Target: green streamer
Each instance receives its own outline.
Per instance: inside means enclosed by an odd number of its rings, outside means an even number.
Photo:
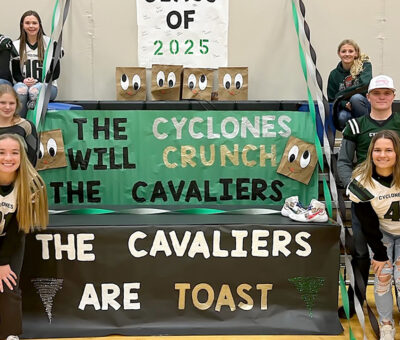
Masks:
[[[178,210],[177,212],[181,214],[187,214],[204,215],[219,214],[227,212],[223,210],[214,209],[200,208],[194,208],[192,209],[186,209]]]
[[[47,61],[50,48],[50,46],[52,50],[53,46],[52,45],[53,41],[51,38],[48,47],[46,48],[45,55],[43,62],[42,77],[42,84],[43,82],[44,84],[47,71]],[[50,37],[52,38],[53,33],[55,28],[55,20],[56,16],[59,6],[59,0],[56,0],[55,5],[53,11],[51,26],[51,33]]]
[[[306,81],[307,88],[308,102],[312,119],[314,124],[314,128],[316,129],[316,115],[314,103],[312,97],[308,83],[307,74],[307,69],[305,57],[304,52],[301,45],[299,33],[299,25],[297,11],[294,0],[292,0],[292,9],[293,19],[295,26],[297,35],[299,51],[301,65],[303,72],[304,77]],[[340,286],[342,295],[342,299],[345,312],[347,319],[349,330],[349,337],[351,340],[355,340],[354,334],[350,325],[349,316],[349,302],[346,287],[342,276],[340,272]],[[328,212],[329,216],[332,217],[333,210],[332,207],[332,201],[330,191],[327,183],[325,178],[323,178],[323,189],[326,205]],[[323,155],[322,150],[319,139],[315,131],[315,142],[319,164],[322,172],[324,168],[323,161]]]
[[[203,208],[195,208],[183,209],[171,210],[148,208],[129,209],[115,210],[92,208],[83,208],[81,209],[71,209],[59,211],[55,210],[50,210],[49,213],[56,215],[91,215],[114,214],[148,215],[161,214],[167,214],[198,215],[232,214],[239,215],[258,215],[279,214],[281,210],[265,209],[242,209],[226,210]]]
[[[69,210],[65,212],[65,214],[76,215],[93,215],[106,214],[115,213],[115,211],[113,210],[101,209],[91,208],[87,208],[85,209],[79,209]]]
[[[349,338],[352,340],[356,340],[355,338],[351,327],[349,318],[350,314],[349,300],[347,291],[345,283],[341,273],[339,273],[340,288],[342,299],[343,306],[346,316],[348,324],[349,330]]]
[[[325,178],[323,178],[323,188],[324,196],[329,217],[331,217],[332,219],[333,214],[332,199],[330,190]]]
[[[308,75],[305,55],[300,41],[299,26],[297,11],[294,0],[292,0],[292,9],[293,19],[296,31],[300,58],[301,66],[306,83],[307,87],[307,92],[308,102],[309,108],[313,123],[314,136],[314,142],[316,150],[319,166],[322,173],[324,170],[323,151],[317,134],[316,127],[316,112],[314,103],[310,89],[308,83]],[[331,194],[325,178],[323,180],[323,188],[325,201],[328,214],[332,219],[333,214]]]

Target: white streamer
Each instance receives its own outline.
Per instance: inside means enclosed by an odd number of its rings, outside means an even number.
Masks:
[[[303,20],[298,20],[299,24],[299,34],[302,40],[302,46],[308,46],[308,48],[304,48],[308,73],[310,77],[306,77],[308,82],[312,81],[312,85],[316,88],[316,95],[317,103],[323,126],[323,135],[324,147],[323,147],[329,169],[330,191],[331,189],[332,198],[336,205],[336,220],[341,228],[340,239],[344,249],[345,265],[347,274],[348,274],[351,286],[355,292],[355,282],[353,270],[348,254],[346,253],[345,240],[345,228],[339,212],[338,195],[336,183],[334,176],[331,170],[331,152],[324,124],[325,120],[325,109],[323,103],[323,95],[322,91],[319,87],[316,74],[316,66],[313,61],[310,52],[311,47],[310,42],[307,38],[304,27],[304,21],[303,23],[304,18],[297,5],[298,17],[303,19]],[[364,340],[367,340],[365,326],[365,318],[363,310],[358,298],[356,295],[354,300],[356,313],[363,331]]]

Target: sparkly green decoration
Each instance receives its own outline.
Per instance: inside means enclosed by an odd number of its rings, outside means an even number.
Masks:
[[[296,277],[294,278],[288,279],[296,288],[300,294],[309,312],[309,316],[312,317],[312,310],[316,298],[320,289],[325,283],[325,279],[321,277]]]

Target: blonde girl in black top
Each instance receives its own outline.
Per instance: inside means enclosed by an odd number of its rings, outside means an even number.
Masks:
[[[14,134],[2,134],[0,138],[0,339],[16,340],[22,332],[22,316],[21,293],[19,287],[19,277],[22,265],[24,250],[25,234],[30,232],[35,228],[45,228],[48,223],[48,208],[46,186],[42,179],[33,167],[27,157],[25,141],[19,136]]]

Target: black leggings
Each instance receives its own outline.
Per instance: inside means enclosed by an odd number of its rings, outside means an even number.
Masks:
[[[4,292],[0,294],[0,338],[5,338],[10,335],[20,335],[22,332],[22,302],[21,291],[19,287],[20,274],[23,262],[25,242],[25,237],[23,237],[20,244],[11,259],[10,267],[14,271],[18,278],[16,287],[11,290],[3,283]]]

